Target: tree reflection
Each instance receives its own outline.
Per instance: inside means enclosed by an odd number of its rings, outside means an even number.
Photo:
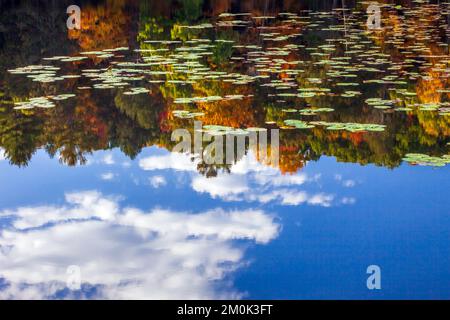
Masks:
[[[36,150],[42,148],[52,157],[57,156],[62,163],[73,166],[85,163],[87,155],[97,150],[119,148],[132,159],[148,146],[157,145],[171,150],[174,144],[169,137],[176,128],[193,128],[192,121],[174,117],[172,111],[180,107],[173,103],[176,98],[191,96],[224,96],[230,94],[248,96],[248,99],[197,103],[196,108],[205,114],[200,119],[204,124],[222,125],[237,128],[266,127],[267,123],[280,126],[287,116],[274,98],[268,97],[266,90],[257,84],[236,87],[221,81],[203,81],[183,86],[173,83],[149,84],[149,94],[127,97],[122,89],[100,92],[91,90],[77,91],[77,98],[63,103],[55,109],[17,111],[12,108],[12,103],[36,96],[51,95],[57,92],[72,92],[82,85],[81,80],[72,79],[56,84],[35,84],[1,72],[0,145],[11,164],[24,167],[31,159]],[[176,1],[115,1],[87,2],[82,11],[83,25],[81,32],[54,28],[54,21],[64,18],[64,2],[48,7],[45,23],[36,20],[33,4],[5,5],[1,23],[2,32],[0,62],[2,69],[38,63],[42,56],[77,54],[86,51],[127,46],[148,50],[157,49],[154,45],[144,42],[149,39],[191,40],[199,37],[201,32],[179,27],[190,23],[206,21],[228,10],[248,12],[258,16],[305,9],[323,10],[342,5],[339,1],[275,1],[251,2],[224,0],[182,0]],[[340,161],[385,166],[391,168],[399,166],[405,153],[412,152],[440,155],[445,153],[447,140],[450,133],[450,117],[422,111],[404,113],[384,112],[365,106],[366,92],[376,92],[379,97],[397,98],[388,86],[375,86],[368,84],[362,88],[363,94],[355,98],[325,97],[304,99],[304,106],[325,107],[338,106],[340,111],[310,118],[331,122],[388,123],[387,131],[379,133],[332,131],[319,127],[308,130],[282,130],[280,137],[280,156],[279,169],[284,173],[295,173],[309,161],[317,160],[324,155],[336,157]],[[394,61],[404,61],[411,56],[386,43],[394,37],[404,39],[410,46],[420,40],[434,57],[447,55],[447,48],[436,44],[433,38],[412,38],[411,34],[399,32],[402,23],[410,27],[418,23],[413,17],[404,16],[401,10],[391,10],[382,18],[392,22],[392,28],[367,37]],[[426,73],[428,77],[408,82],[408,90],[418,93],[416,97],[405,100],[405,104],[442,102],[449,98],[449,94],[438,91],[448,87],[448,77],[443,77],[443,72],[435,70],[443,59],[429,58]],[[213,50],[207,61],[211,69],[253,74],[252,66],[243,62],[229,63],[234,50],[233,46],[225,42]],[[260,31],[256,28],[219,30],[219,38],[237,41],[242,44],[260,44]],[[326,78],[328,67],[310,64],[295,81],[303,87],[308,86],[308,78]],[[93,61],[75,63],[72,70],[108,67],[108,63],[101,58]],[[329,35],[328,30],[304,35],[306,42],[323,45]],[[423,7],[424,19],[429,21],[427,28],[431,30],[439,25],[433,7]],[[229,170],[229,166],[209,166],[201,163],[197,170],[207,176],[215,176],[219,170]],[[173,72],[169,80],[186,80],[185,74]],[[284,59],[291,61],[309,59],[292,53]],[[38,29],[39,39],[31,31],[31,25]],[[289,77],[289,67],[285,66],[286,71],[279,78]],[[137,61],[147,54],[143,53],[133,56]],[[213,32],[204,31],[202,35],[216,36]],[[13,34],[20,34],[20,44],[15,39]],[[168,66],[160,66],[159,71],[168,71]],[[347,7],[356,5],[349,1]],[[23,26],[23,20],[30,26]]]

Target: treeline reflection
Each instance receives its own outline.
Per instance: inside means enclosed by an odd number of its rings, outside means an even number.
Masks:
[[[84,83],[79,79],[69,79],[60,83],[38,84],[1,70],[0,75],[0,145],[11,165],[26,166],[38,149],[45,149],[51,157],[58,157],[62,163],[73,166],[85,164],[87,155],[99,150],[118,148],[131,158],[135,158],[143,148],[156,145],[172,150],[171,132],[178,128],[193,129],[192,120],[176,118],[172,113],[179,108],[174,99],[194,93],[209,96],[223,96],[230,93],[252,97],[244,100],[198,103],[196,107],[204,114],[200,119],[205,124],[229,126],[236,128],[281,126],[286,115],[276,98],[270,97],[266,89],[256,85],[234,87],[226,82],[199,82],[190,86],[181,86],[169,83],[148,85],[148,94],[132,96],[124,94],[125,90],[77,90]],[[365,9],[354,1],[235,1],[229,0],[143,1],[82,1],[82,30],[67,31],[65,24],[67,1],[41,2],[18,2],[2,1],[0,70],[41,63],[41,58],[59,55],[75,55],[80,52],[125,46],[150,50],[155,48],[145,41],[153,39],[189,40],[192,36],[178,26],[209,21],[224,12],[248,12],[255,16],[275,15],[281,12],[300,12],[304,10],[327,11],[338,8]],[[303,167],[307,161],[317,160],[324,155],[336,157],[340,161],[364,164],[373,164],[393,168],[400,165],[405,154],[411,152],[438,155],[446,154],[450,125],[449,117],[426,111],[389,112],[368,107],[364,102],[375,89],[378,96],[396,98],[388,85],[375,87],[368,83],[360,89],[362,94],[352,99],[336,98],[329,100],[323,97],[307,99],[305,106],[336,108],[336,112],[324,114],[314,118],[329,122],[342,122],[388,124],[384,132],[363,132],[331,131],[321,127],[304,130],[287,129],[280,132],[280,154],[279,169],[284,173],[294,173]],[[428,48],[431,58],[425,62],[427,77],[408,82],[408,90],[416,92],[415,102],[432,103],[447,101],[448,78],[443,76],[444,71],[435,70],[448,57],[448,47],[440,45],[435,38],[416,37],[424,23],[398,9],[384,14],[385,21],[391,21],[390,27],[367,37],[394,61],[404,61],[412,56],[399,49],[398,39],[402,39],[402,47],[420,41]],[[77,98],[62,102],[54,109],[13,110],[14,103],[29,98],[56,94],[61,92],[77,92]],[[223,45],[207,60],[213,68],[250,74],[255,71],[245,62],[229,63],[233,51],[230,46]],[[220,32],[222,37],[248,45],[261,43],[261,36],[257,29],[230,28]],[[446,36],[439,28],[438,7],[424,7],[423,18],[428,21],[427,28],[441,40]],[[81,69],[112,68],[103,58],[70,64],[65,71],[75,73]],[[326,78],[327,68],[311,64],[296,80],[300,84],[306,83],[308,78]],[[331,31],[320,31],[303,35],[308,43],[326,44]],[[197,169],[210,177],[228,166],[207,166],[203,164]],[[293,54],[284,59],[308,61],[309,57]],[[142,53],[132,53],[131,59],[142,61]],[[403,6],[413,5],[411,1],[402,1]],[[174,75],[172,79],[180,79],[180,75]],[[335,19],[340,24],[340,14]]]

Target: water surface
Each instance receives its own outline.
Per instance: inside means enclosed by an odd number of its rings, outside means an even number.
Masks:
[[[226,298],[235,299],[449,299],[450,286],[449,149],[450,124],[448,24],[449,5],[430,1],[381,1],[381,30],[367,29],[367,3],[351,1],[263,1],[256,3],[232,1],[110,1],[80,1],[82,30],[67,30],[67,3],[1,2],[0,73],[0,206],[0,298],[5,299],[188,299]],[[189,153],[173,152],[172,132],[184,128],[194,137],[194,121],[203,123],[203,131],[216,135],[245,135],[255,131],[279,130],[279,163],[271,163],[247,143],[244,154],[237,154],[231,164],[206,164],[194,149]],[[373,264],[381,268],[381,290],[368,290],[366,269]],[[277,144],[269,138],[268,154],[277,152]],[[73,271],[79,272],[80,287],[73,287]]]

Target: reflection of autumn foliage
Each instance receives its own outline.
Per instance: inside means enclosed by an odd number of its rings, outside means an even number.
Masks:
[[[107,125],[99,115],[99,109],[88,93],[80,95],[76,106],[70,107],[53,109],[45,114],[45,123],[42,140],[47,143],[47,149],[52,155],[59,152],[60,160],[68,165],[84,164],[86,160],[84,155],[99,149],[107,148],[108,144],[108,138]]]
[[[178,109],[201,111],[206,115],[198,118],[203,124],[222,125],[237,128],[266,127],[266,121],[273,121],[281,126],[288,115],[280,110],[284,107],[269,101],[267,93],[255,83],[247,85],[234,85],[220,81],[199,81],[192,85],[177,85],[168,82],[151,86],[151,92],[145,95],[125,96],[122,91],[76,91],[78,97],[54,109],[18,112],[11,109],[0,110],[0,146],[5,149],[10,162],[20,165],[26,164],[37,148],[45,148],[52,156],[58,154],[63,162],[69,165],[84,163],[87,154],[96,150],[118,147],[130,157],[136,156],[144,146],[159,145],[171,150],[174,144],[170,139],[171,133],[176,128],[193,129],[192,121],[174,117],[172,111]],[[335,107],[337,112],[319,116],[325,121],[368,123],[389,123],[387,131],[382,133],[354,133],[343,131],[328,131],[322,127],[305,130],[280,130],[279,170],[284,174],[295,173],[305,165],[306,161],[318,159],[322,155],[334,156],[340,161],[365,164],[370,163],[391,167],[398,166],[406,152],[421,152],[429,154],[442,154],[446,140],[450,133],[450,120],[433,112],[387,113],[365,107],[363,96],[347,102],[336,97],[321,97],[301,100],[295,107],[300,108],[307,104],[316,107]],[[447,49],[425,39],[420,29],[424,23],[392,10],[388,12],[388,20],[392,27],[371,37],[394,62],[404,62],[409,56],[387,42],[394,32],[405,46],[425,44],[427,57],[420,57],[429,64],[422,71],[428,76],[410,84],[409,90],[417,92],[416,102],[425,103],[442,102],[447,96],[436,91],[447,88],[447,80],[441,71],[436,71]],[[79,45],[76,52],[127,46],[135,39],[133,10],[129,10],[130,1],[105,0],[98,5],[82,7],[82,31],[69,31],[69,37]],[[165,38],[171,30],[170,37],[187,40],[202,35],[200,30],[194,31],[175,26],[185,25],[185,21],[171,21],[172,2],[140,2],[140,6],[156,14],[164,11],[164,18],[151,20],[141,29],[140,42],[152,37]],[[251,12],[255,16],[290,10],[299,5],[299,1],[285,1],[275,10],[264,2],[252,1],[239,3],[229,0],[214,0],[206,11],[215,14],[233,9],[237,6],[243,11]],[[256,69],[252,64],[228,63],[234,49],[224,44],[206,59],[209,67],[213,70],[255,75]],[[221,38],[238,41],[244,44],[261,44],[262,19],[245,31],[228,29],[221,34]],[[12,99],[23,100],[29,97],[54,94],[54,84],[40,86],[41,92],[22,87],[8,89]],[[174,99],[184,97],[226,96],[231,95],[252,96],[241,99],[183,105],[173,103]],[[327,78],[327,70],[311,64],[296,80],[301,87],[308,86],[307,77]],[[167,80],[187,80],[187,76],[176,72],[172,67],[160,66],[161,71],[173,71]],[[199,170],[208,176],[217,174],[218,166],[200,165]],[[303,31],[299,25],[296,29],[282,28],[276,30],[281,36]],[[64,92],[72,92],[77,86],[77,80],[64,81]],[[283,57],[286,61],[305,60],[295,52]],[[437,27],[432,12],[424,15],[432,29]],[[73,63],[73,72],[86,67],[87,62]],[[271,76],[282,80],[291,76],[286,72]],[[279,67],[287,71],[298,66],[285,63]],[[269,44],[281,48],[290,41]],[[141,44],[141,49],[153,49],[151,44]],[[388,95],[385,89],[379,89],[378,96]]]
[[[384,26],[383,31],[372,35],[372,40],[391,56],[392,61],[403,62],[411,58],[420,60],[424,62],[421,72],[422,76],[418,78],[414,88],[418,98],[405,103],[410,106],[416,103],[424,104],[443,103],[448,96],[440,91],[445,90],[449,84],[447,67],[448,53],[448,47],[444,45],[439,45],[440,34],[439,29],[443,21],[439,5],[425,4],[419,6],[415,6],[409,14],[405,14],[403,10],[383,10],[383,19]],[[409,113],[410,120],[417,119],[417,123],[424,131],[419,135],[420,143],[426,145],[437,143],[437,139],[446,139],[450,134],[450,121],[448,116],[440,116],[433,112],[419,111],[415,114]],[[403,1],[402,5],[411,5],[410,1]]]
[[[443,73],[435,70],[436,66],[443,63],[442,59],[446,59],[448,50],[446,46],[439,46],[435,41],[438,36],[437,31],[440,25],[440,15],[438,6],[430,5],[423,5],[414,7],[414,14],[403,15],[400,11],[394,10],[384,11],[384,27],[383,31],[373,35],[372,40],[384,50],[388,50],[393,61],[404,61],[411,57],[409,48],[421,48],[416,55],[420,55],[420,59],[425,59],[430,66],[422,70],[422,74],[428,76],[419,78],[417,82],[416,91],[418,98],[421,103],[436,103],[441,102],[441,94],[437,91],[446,87],[447,79],[443,77]]]
[[[132,17],[126,10],[127,1],[123,0],[107,0],[104,4],[95,6],[84,6],[81,12],[81,30],[68,30],[68,39],[77,40],[80,48],[83,51],[121,47],[122,46],[128,46],[128,41],[133,24]]]
[[[450,117],[446,116],[440,116],[433,113],[427,112],[418,112],[418,120],[421,126],[428,135],[435,137],[446,137],[450,136]]]
[[[280,146],[279,156],[280,154],[279,163],[279,169],[282,174],[293,174],[300,170],[306,163],[306,159],[299,151],[297,146]]]
[[[100,145],[106,145],[108,140],[107,138],[108,136],[107,127],[105,123],[98,117],[99,109],[90,97],[90,93],[83,93],[79,98],[77,106],[75,110],[75,116],[81,118],[83,122],[87,124],[89,132],[91,132],[96,136],[99,141]]]
[[[224,12],[228,12],[232,9],[238,12],[246,12],[250,13],[254,16],[262,16],[267,15],[269,11],[271,15],[276,14],[280,12],[297,12],[302,9],[303,9],[305,5],[305,1],[292,0],[276,1],[271,1],[249,0],[244,1],[228,0],[211,0],[210,5],[209,3],[211,15],[217,15]]]
[[[423,103],[437,103],[441,102],[441,94],[437,91],[443,89],[445,85],[444,80],[440,78],[441,73],[430,71],[428,74],[428,78],[424,79],[425,78],[419,78],[417,85],[416,90],[419,101]]]
[[[257,126],[257,122],[256,120],[257,114],[252,105],[252,99],[246,98],[247,99],[239,100],[223,101],[215,103],[207,103],[199,105],[199,109],[204,111],[206,115],[202,118],[205,125],[211,124],[228,126],[236,128]]]

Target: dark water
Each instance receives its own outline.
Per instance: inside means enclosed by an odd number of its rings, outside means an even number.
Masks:
[[[67,30],[67,1],[1,1],[0,38],[0,281],[1,299],[110,298],[184,299],[188,298],[367,299],[449,299],[450,285],[449,218],[450,106],[448,27],[449,4],[433,1],[380,1],[381,29],[367,29],[367,4],[354,1],[81,1],[81,30]],[[173,132],[183,128],[188,135],[195,138],[194,120],[201,123],[203,131],[218,136],[247,135],[251,132],[279,132],[279,141],[269,135],[268,155],[279,154],[278,162],[271,162],[248,143],[227,162],[208,164],[195,147],[188,153],[174,152]],[[381,273],[380,288],[369,290],[367,267],[376,265]]]

